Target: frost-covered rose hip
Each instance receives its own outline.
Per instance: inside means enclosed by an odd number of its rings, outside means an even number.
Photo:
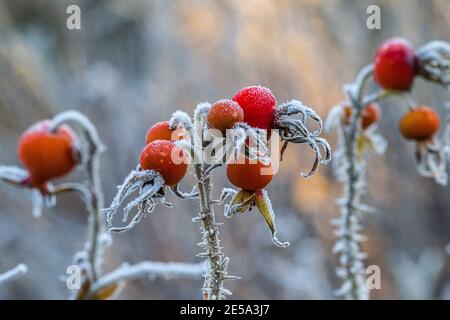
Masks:
[[[363,108],[361,115],[361,128],[364,130],[371,126],[372,124],[376,123],[380,120],[381,116],[381,110],[378,104],[376,103],[370,103],[370,104]],[[351,116],[352,114],[352,110],[351,106],[345,104],[344,109],[344,124],[347,125],[350,123]]]
[[[29,173],[26,183],[33,187],[43,190],[45,190],[45,185],[49,180],[63,176],[71,172],[77,164],[77,158],[74,146],[76,139],[75,134],[67,126],[61,126],[54,132],[49,131],[50,125],[50,121],[41,121],[31,127],[23,133],[18,143],[17,149],[19,160]]]
[[[439,129],[440,125],[440,120],[439,116],[431,107],[425,106],[420,106],[413,110],[408,112],[401,118],[399,126],[401,134],[407,139],[418,140],[418,141],[430,139]]]
[[[239,91],[233,98],[234,101],[238,103],[243,110],[244,114],[244,121],[250,125],[250,126],[270,131],[273,127],[274,120],[275,116],[274,112],[276,107],[276,100],[270,89],[260,86],[249,86]]]
[[[146,145],[142,151],[140,157],[140,167],[145,170],[154,170],[160,173],[164,180],[166,186],[173,186],[179,183],[185,175],[187,170],[187,160],[183,150],[175,145],[173,142],[165,140],[156,140]]]
[[[169,125],[169,121],[163,121],[155,124],[149,129],[146,135],[146,144],[150,143],[157,140],[162,140],[175,141],[183,139],[186,133],[184,129],[178,128],[180,129],[171,129]]]
[[[416,72],[416,56],[410,44],[406,39],[400,38],[394,38],[385,42],[378,50],[375,57],[374,72],[374,76],[377,83],[382,87],[386,89],[399,90],[409,90],[413,83]]]
[[[207,114],[207,122],[210,127],[216,129],[223,131],[227,129],[231,129],[236,123],[244,121],[244,112],[237,102],[232,100],[224,99],[218,101],[213,104]]]
[[[244,190],[253,191],[258,191],[262,189],[271,182],[273,175],[273,166],[272,162],[266,165],[260,161],[254,161],[239,155],[237,159],[227,164],[227,176],[229,181],[235,186]]]

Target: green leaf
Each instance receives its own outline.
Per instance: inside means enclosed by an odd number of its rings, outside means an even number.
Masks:
[[[256,206],[261,214],[265,218],[266,223],[270,230],[272,235],[272,239],[275,245],[283,248],[288,246],[290,242],[280,242],[277,238],[276,233],[277,233],[275,221],[275,216],[274,212],[272,208],[271,202],[265,190],[261,190],[261,191],[256,193],[254,199]]]

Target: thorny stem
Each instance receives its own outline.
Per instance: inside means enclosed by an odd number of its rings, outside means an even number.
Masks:
[[[189,133],[191,139],[189,147],[191,156],[194,160],[194,170],[197,181],[197,185],[200,208],[199,216],[193,219],[193,221],[201,221],[202,236],[203,238],[199,245],[203,247],[204,251],[197,256],[207,258],[206,265],[206,270],[204,275],[203,296],[203,300],[217,300],[225,298],[225,294],[232,294],[223,287],[224,280],[233,279],[237,278],[227,275],[227,267],[229,259],[223,255],[219,237],[218,223],[216,223],[211,192],[212,187],[211,182],[212,165],[206,164],[203,157],[196,158],[196,154],[205,147],[204,132],[206,124],[205,117],[211,105],[207,103],[201,103],[196,108],[194,114],[194,123],[192,124],[191,119],[188,115],[180,111],[175,112],[169,122],[172,127],[182,125]]]
[[[365,288],[360,288],[361,284],[358,279],[360,270],[354,267],[361,259],[356,256],[360,254],[360,245],[353,237],[352,229],[359,225],[360,218],[357,211],[357,206],[361,193],[357,185],[361,181],[363,172],[356,169],[356,142],[360,128],[358,126],[362,113],[363,106],[362,102],[364,85],[373,73],[373,65],[368,65],[361,70],[357,77],[355,84],[349,88],[348,93],[349,99],[353,109],[355,111],[345,137],[345,155],[347,159],[348,165],[346,172],[347,176],[347,181],[345,193],[346,197],[342,212],[343,224],[343,231],[344,249],[347,257],[343,259],[343,263],[347,280],[350,281],[351,285],[348,298],[353,299],[364,299],[363,292],[365,292]]]
[[[203,290],[203,296],[204,300],[211,300],[222,299],[222,292],[223,282],[226,276],[225,263],[225,259],[220,246],[219,231],[215,219],[214,209],[212,205],[210,177],[204,178],[204,169],[202,164],[195,164],[195,172],[198,182],[200,209],[200,218],[202,222],[203,235],[204,239],[203,240],[208,259],[209,268],[207,268],[207,274],[205,274],[205,280]]]

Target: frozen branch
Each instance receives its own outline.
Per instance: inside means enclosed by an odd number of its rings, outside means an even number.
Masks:
[[[169,263],[146,261],[144,261],[134,265],[125,264],[110,273],[103,276],[94,283],[90,291],[90,295],[92,295],[111,285],[127,281],[136,280],[136,279],[145,278],[153,279],[159,277],[166,279],[189,278],[196,279],[200,278],[205,270],[203,263],[196,264],[184,263]]]
[[[12,269],[9,270],[1,274],[0,275],[0,286],[1,286],[11,281],[12,281],[28,272],[28,269],[26,265],[21,263]]]
[[[230,292],[223,287],[223,282],[227,277],[227,267],[229,259],[224,257],[220,243],[218,225],[216,221],[211,194],[211,177],[212,169],[208,171],[209,166],[204,163],[203,157],[200,157],[200,162],[194,161],[194,170],[197,181],[198,196],[200,205],[200,212],[198,217],[192,221],[201,221],[202,239],[201,245],[206,251],[198,255],[207,259],[204,275],[203,298],[206,300],[212,300],[221,299]],[[202,151],[205,146],[204,136],[204,132],[207,128],[205,118],[207,113],[211,106],[208,102],[197,105],[194,115],[194,122],[192,126],[185,116],[178,113],[173,115],[169,123],[178,123],[185,125],[185,129],[189,131],[191,135],[190,145],[183,147],[191,149],[190,153],[194,157],[197,153],[202,155]]]
[[[69,125],[78,133],[81,140],[80,148],[83,166],[87,174],[87,181],[84,183],[90,195],[88,198],[87,208],[89,213],[88,224],[89,224],[88,239],[85,245],[86,257],[86,265],[90,268],[84,272],[88,275],[86,280],[92,283],[96,281],[98,276],[101,272],[102,256],[105,242],[101,240],[105,238],[105,227],[103,221],[101,210],[104,206],[103,201],[103,193],[101,187],[101,181],[99,170],[99,157],[104,148],[94,125],[82,114],[76,111],[67,111],[55,116],[52,121],[50,130],[54,131],[63,124]]]
[[[362,104],[364,87],[367,81],[372,76],[373,66],[369,65],[362,69],[358,75],[355,84],[346,87],[349,100],[353,110],[349,126],[343,126],[342,123],[337,125],[340,145],[335,155],[335,173],[340,181],[344,183],[344,197],[338,202],[341,206],[341,217],[335,223],[337,227],[336,234],[338,239],[334,248],[334,252],[340,255],[339,261],[340,265],[336,270],[338,277],[342,279],[342,284],[336,293],[348,299],[368,299],[369,293],[366,285],[365,270],[363,260],[365,256],[361,249],[360,242],[365,239],[361,234],[361,227],[360,223],[363,205],[360,203],[365,184],[366,160],[359,152],[357,142],[363,136],[359,125],[364,105]],[[336,111],[332,114],[336,119],[342,115]]]

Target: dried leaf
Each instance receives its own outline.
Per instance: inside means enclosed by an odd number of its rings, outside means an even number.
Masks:
[[[243,212],[247,211],[254,202],[255,193],[252,191],[245,190],[241,189],[233,198],[226,210],[225,214],[228,218],[229,217],[234,214],[245,213]]]
[[[275,214],[272,208],[270,200],[265,190],[256,193],[254,198],[254,202],[259,211],[264,218],[272,234],[272,239],[275,244],[280,247],[286,247],[290,244],[287,242],[281,242],[277,239],[276,234]]]

